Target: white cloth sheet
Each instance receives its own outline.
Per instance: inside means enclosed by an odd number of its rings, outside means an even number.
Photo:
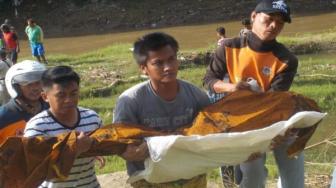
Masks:
[[[327,114],[311,111],[297,113],[288,120],[275,123],[265,128],[256,130],[237,133],[225,133],[211,134],[203,136],[186,136],[176,135],[151,137],[147,138],[147,142],[150,154],[150,158],[146,159],[145,164],[145,170],[138,172],[129,178],[128,182],[132,183],[141,179],[145,179],[149,182],[156,183],[168,182],[180,179],[189,179],[197,175],[205,173],[212,169],[225,165],[235,165],[240,163],[246,161],[251,154],[257,152],[265,152],[269,151],[271,140],[278,135],[282,135],[290,128],[302,128],[312,126],[321,120]]]

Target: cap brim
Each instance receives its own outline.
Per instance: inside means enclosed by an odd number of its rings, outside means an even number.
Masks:
[[[289,16],[283,12],[282,12],[277,9],[272,9],[270,10],[265,10],[259,11],[256,13],[262,12],[267,14],[276,13],[280,13],[284,19],[285,22],[291,23],[291,19],[290,16]]]

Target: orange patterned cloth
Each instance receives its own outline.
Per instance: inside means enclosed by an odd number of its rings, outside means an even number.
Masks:
[[[173,133],[162,132],[153,130],[142,126],[125,124],[114,124],[105,126],[97,130],[90,135],[94,142],[88,152],[81,155],[83,157],[109,155],[117,155],[123,153],[127,145],[141,143],[144,137],[155,136],[159,136],[171,134],[194,135],[204,135],[213,133],[228,132],[239,132],[257,129],[265,127],[282,120],[287,120],[296,113],[302,111],[319,111],[318,107],[314,101],[301,95],[288,92],[279,92],[255,93],[248,91],[241,91],[230,94],[223,99],[212,105],[207,107],[199,113],[192,125],[187,125]],[[30,138],[14,137],[8,138],[0,147],[0,187],[9,188],[24,188],[37,187],[42,181],[56,178],[61,179],[66,178],[70,170],[75,158],[76,144],[76,135],[73,131],[56,137],[34,137]],[[293,144],[288,148],[288,154],[291,156],[303,150],[308,140],[314,132],[317,125],[299,130],[299,136]]]
[[[198,114],[190,128],[185,128],[182,132],[183,135],[203,135],[222,132],[240,132],[258,129],[271,125],[276,122],[287,120],[293,115],[298,112],[307,111],[314,111],[321,112],[315,101],[301,95],[290,92],[278,92],[256,93],[249,91],[238,91],[227,96],[216,103],[207,107]],[[289,156],[293,156],[304,149],[305,145],[316,129],[316,125],[305,129],[300,129],[298,133],[298,137],[295,142],[291,144],[287,152]]]
[[[61,179],[66,178],[70,170],[75,159],[76,151],[76,132],[71,132],[57,137],[9,137],[0,147],[0,188],[34,188],[41,184],[44,180],[48,180],[56,178]],[[114,155],[123,153],[127,145],[132,143],[134,144],[141,143],[143,138],[150,136],[163,135],[162,133],[149,129],[135,125],[115,124],[98,129],[89,136],[94,139],[94,141],[89,151],[81,155],[82,157],[102,155]]]

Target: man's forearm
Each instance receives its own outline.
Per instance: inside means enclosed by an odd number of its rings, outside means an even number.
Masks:
[[[217,93],[231,92],[234,91],[235,85],[230,83],[225,83],[224,81],[220,80],[216,81],[213,85],[213,90]]]

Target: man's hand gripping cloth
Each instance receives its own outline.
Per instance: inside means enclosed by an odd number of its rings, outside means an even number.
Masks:
[[[146,136],[151,156],[145,163],[146,169],[131,177],[130,181],[135,181],[143,178],[150,182],[166,182],[184,178],[188,179],[198,174],[204,173],[209,169],[228,164],[235,164],[245,161],[250,153],[267,151],[271,141],[277,134],[282,134],[289,128],[299,128],[298,137],[288,150],[290,156],[302,150],[315,130],[318,123],[325,114],[319,113],[319,109],[315,102],[301,95],[285,92],[255,93],[244,91],[230,94],[220,101],[206,108],[199,113],[192,125],[188,125],[174,133],[160,132],[142,126],[121,124],[109,125],[97,130],[89,136],[95,140],[89,151],[81,155],[81,157],[122,154],[129,143],[140,143]],[[76,136],[74,132],[50,138],[40,137],[30,138],[12,137],[0,146],[0,183],[0,187],[10,188],[21,187],[36,187],[44,180],[66,178],[75,158]],[[169,134],[181,134],[187,136],[163,136]]]

